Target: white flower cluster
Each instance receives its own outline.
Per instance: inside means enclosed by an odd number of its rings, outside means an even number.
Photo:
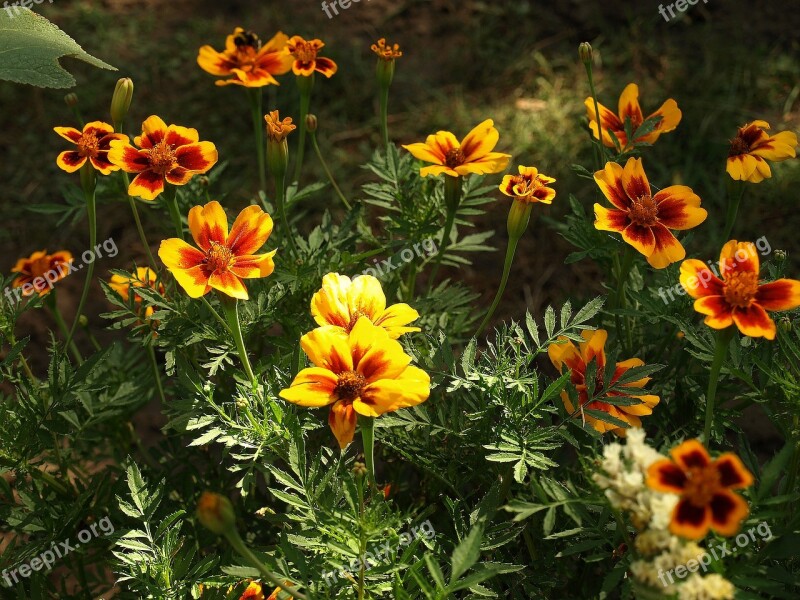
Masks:
[[[679,600],[733,600],[735,587],[717,573],[703,577],[696,573],[684,581],[664,578],[666,573],[693,560],[698,561],[706,552],[697,544],[673,535],[669,532],[669,525],[673,511],[679,499],[676,495],[663,493],[650,489],[646,484],[647,470],[655,461],[666,458],[646,443],[644,431],[639,428],[632,428],[627,431],[627,442],[624,446],[618,443],[612,443],[605,446],[599,472],[593,474],[593,480],[603,489],[612,507],[628,515],[632,523],[639,533],[635,541],[635,551],[639,558],[631,563],[630,572],[637,583],[648,588],[660,590],[667,596],[676,595]]]

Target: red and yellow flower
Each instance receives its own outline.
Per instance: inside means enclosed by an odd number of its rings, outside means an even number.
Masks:
[[[311,298],[311,315],[320,326],[331,326],[339,329],[346,333],[350,332],[361,317],[367,317],[373,324],[386,330],[392,339],[396,339],[405,333],[421,331],[416,327],[405,326],[420,317],[418,312],[405,303],[399,303],[387,307],[386,299],[380,283],[375,277],[368,275],[361,275],[351,279],[333,272],[324,276],[321,289]]]
[[[779,162],[796,156],[797,137],[795,133],[787,131],[781,132],[771,136],[765,131],[771,129],[768,123],[762,120],[756,120],[738,129],[737,136],[732,140],[726,167],[727,172],[733,179],[758,183],[771,176],[771,169],[766,161]]]
[[[274,271],[273,257],[277,250],[262,254],[255,254],[265,243],[271,234],[273,226],[272,218],[257,205],[249,206],[240,212],[229,233],[227,217],[219,202],[213,201],[203,206],[194,206],[188,214],[189,227],[198,249],[177,237],[162,241],[158,255],[181,286],[191,298],[199,298],[214,289],[234,298],[248,300],[248,293],[242,279],[267,277]]]
[[[219,52],[209,45],[205,45],[200,48],[197,60],[198,65],[206,72],[219,77],[229,77],[229,79],[217,80],[216,85],[220,86],[232,84],[248,87],[261,87],[271,84],[280,85],[274,76],[285,74],[291,69],[293,59],[285,53],[288,37],[280,31],[264,45],[255,33],[236,27],[233,33],[227,36],[224,50]]]
[[[694,259],[684,261],[681,266],[680,282],[690,296],[695,299],[694,306],[696,311],[706,316],[705,324],[714,329],[724,329],[734,324],[742,334],[751,337],[763,337],[772,341],[776,335],[776,325],[766,311],[779,311],[790,310],[800,306],[800,280],[782,279],[769,283],[761,284],[759,278],[760,263],[757,249],[753,243],[731,240],[722,248],[719,265],[720,278],[702,261]]]
[[[172,124],[168,126],[158,116],[152,115],[142,124],[142,135],[134,138],[135,147],[125,139],[112,141],[107,160],[128,173],[138,173],[131,182],[128,191],[129,195],[141,197],[146,200],[153,200],[164,191],[165,182],[174,185],[184,185],[196,174],[206,173],[218,160],[218,154],[214,143],[200,140],[197,130]]]
[[[36,294],[43,296],[50,292],[53,283],[66,277],[70,272],[70,265],[73,260],[71,253],[65,250],[55,252],[49,255],[46,250],[33,252],[28,258],[20,258],[10,272],[18,274],[12,283],[12,288],[22,288],[21,293],[26,297]]]
[[[137,312],[141,313],[141,309],[143,304],[143,299],[135,290],[138,288],[149,288],[157,291],[161,294],[165,294],[165,289],[163,285],[159,283],[157,275],[149,267],[137,267],[135,275],[125,276],[114,273],[109,281],[109,287],[117,293],[126,302],[128,302],[132,291]],[[153,306],[146,306],[143,313],[144,319],[149,319],[154,312]]]
[[[616,163],[608,162],[604,169],[595,173],[594,178],[604,195],[615,208],[609,209],[598,204],[594,205],[596,229],[621,233],[623,240],[632,246],[647,258],[648,263],[655,268],[660,269],[685,258],[685,249],[669,230],[687,230],[695,227],[707,219],[707,211],[700,207],[701,200],[689,187],[680,185],[669,186],[653,195],[640,159],[629,158],[624,168]]]
[[[108,156],[111,142],[115,140],[127,142],[129,137],[120,133],[114,133],[114,127],[101,121],[95,121],[86,124],[81,131],[71,127],[55,127],[54,131],[62,137],[77,146],[77,150],[68,150],[60,153],[57,158],[57,165],[63,170],[69,173],[73,173],[82,167],[88,160],[97,171],[105,176],[120,168],[109,161]]]
[[[360,317],[347,335],[332,327],[320,327],[301,337],[301,346],[315,366],[301,370],[289,387],[280,392],[280,397],[297,405],[316,408],[330,405],[329,424],[341,448],[346,448],[354,438],[358,414],[368,417],[377,417],[382,414],[417,405],[425,401],[430,394],[430,377],[423,370],[410,365],[411,359],[396,340],[392,340],[386,330],[376,326],[366,317]]]
[[[603,389],[606,358],[604,347],[607,339],[607,331],[599,329],[594,331],[583,330],[582,335],[584,341],[577,347],[567,338],[563,336],[558,338],[559,343],[553,343],[548,348],[548,356],[555,367],[561,372],[566,368],[571,371],[570,380],[578,393],[580,415],[586,409],[607,413],[611,417],[627,423],[631,427],[641,427],[640,417],[652,414],[652,410],[660,401],[659,396],[646,394],[640,395],[632,395],[609,389],[606,397],[626,397],[638,399],[642,402],[638,404],[616,406],[599,400],[589,400],[586,376],[587,367],[593,360],[596,364],[595,392],[599,392]],[[583,415],[586,421],[597,431],[601,433],[610,432],[625,437],[626,428],[589,415]],[[609,386],[613,386],[625,372],[632,368],[643,366],[643,360],[632,358],[616,364]],[[571,414],[576,411],[567,391],[563,390],[560,394],[566,410]],[[643,378],[637,381],[625,383],[625,387],[642,388],[649,382],[651,378]]]
[[[556,195],[556,191],[547,185],[555,182],[556,180],[538,172],[538,168],[532,167],[518,166],[519,175],[505,175],[499,188],[502,193],[524,203],[538,203],[551,204]]]
[[[290,38],[284,51],[286,55],[293,59],[291,66],[293,73],[298,76],[311,76],[314,72],[318,72],[328,78],[335,74],[338,68],[335,62],[328,58],[318,56],[319,51],[325,45],[320,39],[306,40],[297,35]]]
[[[416,158],[433,165],[420,169],[420,176],[444,174],[454,177],[466,175],[470,173],[481,174],[501,173],[507,166],[511,155],[493,151],[499,140],[499,132],[494,126],[492,119],[487,119],[476,127],[459,143],[453,133],[446,131],[440,131],[433,135],[428,136],[425,143],[416,143],[402,146]]]
[[[240,600],[265,600],[262,586],[259,582],[251,581],[248,586],[240,597]],[[273,594],[268,598],[273,599]]]
[[[602,141],[604,145],[612,148],[616,147],[612,135],[618,140],[620,147],[624,150],[630,149],[634,143],[645,143],[652,144],[663,134],[674,130],[681,121],[682,114],[674,99],[669,99],[664,102],[661,107],[645,119],[638,100],[639,93],[638,86],[631,82],[623,91],[620,97],[618,105],[618,115],[598,102],[598,108],[601,116],[602,134]],[[631,130],[634,134],[638,128],[645,120],[660,116],[660,121],[651,132],[629,142],[625,129],[626,119],[630,119]],[[588,97],[585,101],[590,128],[595,138],[599,140],[597,118],[592,97]]]
[[[404,54],[400,50],[400,46],[396,43],[392,45],[387,45],[385,38],[380,38],[376,44],[371,44],[371,50],[381,59],[385,61],[393,61],[400,57]]]
[[[648,468],[647,485],[657,491],[679,494],[681,498],[673,511],[670,526],[671,533],[690,539],[702,539],[711,529],[724,536],[732,536],[738,532],[742,521],[749,513],[748,504],[742,497],[730,490],[746,488],[753,483],[753,477],[737,456],[731,453],[724,453],[715,460],[711,459],[704,446],[697,440],[688,440],[671,450],[672,459],[663,459],[655,462]]]

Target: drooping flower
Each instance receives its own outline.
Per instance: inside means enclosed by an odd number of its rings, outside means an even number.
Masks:
[[[264,45],[255,33],[236,27],[233,33],[227,36],[224,51],[218,52],[208,44],[200,48],[197,60],[198,65],[205,71],[216,76],[229,78],[216,81],[216,85],[221,86],[232,84],[248,87],[261,87],[271,84],[280,85],[274,76],[285,74],[291,69],[292,59],[285,53],[288,37],[280,31]]]
[[[126,276],[114,273],[109,281],[109,287],[120,295],[125,302],[129,301],[132,291],[137,312],[141,313],[141,309],[143,304],[143,298],[135,290],[138,288],[149,288],[157,291],[162,294],[165,292],[164,286],[158,282],[158,277],[149,267],[136,267],[136,275]],[[146,306],[143,313],[145,319],[150,318],[154,312],[153,306]]]
[[[556,195],[555,189],[547,186],[557,180],[538,172],[538,168],[532,167],[518,166],[519,175],[505,175],[500,186],[500,191],[504,194],[522,202],[551,204]]]
[[[115,133],[112,125],[99,121],[95,121],[86,124],[81,132],[71,127],[55,127],[54,131],[62,137],[77,146],[77,150],[69,150],[60,153],[57,158],[57,166],[68,173],[73,173],[82,167],[88,160],[97,171],[104,175],[108,175],[120,167],[109,162],[108,156],[111,142],[117,140],[128,142],[128,137],[120,133]]]
[[[732,536],[738,532],[741,522],[749,513],[748,504],[743,498],[730,490],[746,488],[753,483],[753,477],[737,456],[731,453],[724,453],[715,460],[711,459],[703,445],[697,440],[688,440],[671,450],[672,459],[659,460],[648,468],[647,485],[656,490],[680,495],[680,500],[673,511],[670,524],[670,532],[689,539],[701,539],[711,529],[724,536]]]
[[[669,230],[687,230],[695,227],[707,219],[707,211],[700,207],[701,200],[689,187],[681,185],[668,186],[653,195],[640,159],[629,158],[624,168],[616,163],[608,162],[604,169],[595,173],[594,178],[604,195],[615,208],[609,209],[598,204],[594,205],[595,229],[621,233],[623,240],[632,246],[647,258],[648,263],[655,268],[660,269],[685,258],[685,249]]]
[[[758,183],[771,176],[771,169],[766,161],[779,162],[796,156],[797,137],[795,133],[787,131],[781,132],[771,136],[765,131],[771,129],[768,123],[762,120],[756,120],[739,128],[737,135],[731,142],[726,168],[727,172],[733,179]]]
[[[146,200],[153,200],[164,191],[165,182],[175,185],[184,185],[196,174],[206,173],[218,160],[218,154],[214,143],[200,140],[197,130],[172,124],[167,126],[160,117],[152,115],[142,124],[142,135],[134,138],[134,142],[138,149],[125,140],[112,141],[107,160],[128,173],[138,173],[131,182],[128,191],[129,195],[141,197]]]
[[[734,324],[742,334],[751,337],[763,337],[772,341],[776,335],[776,325],[766,311],[779,311],[790,310],[800,306],[800,280],[782,279],[762,284],[759,279],[759,256],[754,243],[731,240],[722,247],[719,265],[720,278],[702,261],[694,259],[684,261],[681,266],[680,282],[690,296],[695,299],[694,306],[696,311],[706,316],[704,323],[714,329],[724,329]]]
[[[198,249],[178,238],[172,238],[161,242],[158,255],[181,286],[191,298],[198,298],[215,289],[233,298],[248,299],[248,293],[242,279],[267,277],[274,271],[273,257],[277,250],[262,254],[254,254],[264,245],[272,231],[273,219],[258,206],[249,206],[240,212],[229,233],[227,217],[219,202],[213,201],[203,206],[194,206],[188,214],[189,227]]]
[[[626,423],[631,427],[641,427],[640,417],[652,414],[652,409],[661,401],[657,395],[632,395],[613,390],[607,392],[607,397],[628,397],[640,400],[641,404],[623,405],[617,406],[598,400],[589,401],[586,379],[587,366],[593,361],[596,363],[595,394],[604,388],[604,373],[606,364],[605,345],[608,333],[604,330],[600,329],[594,331],[583,330],[582,336],[585,341],[577,348],[567,337],[558,337],[559,343],[551,344],[548,348],[548,356],[555,367],[562,373],[565,367],[571,371],[570,380],[578,393],[580,407],[574,407],[566,390],[562,391],[561,397],[567,411],[571,414],[577,410],[595,430],[601,433],[609,431],[623,437],[626,435],[626,428],[583,413],[584,408],[605,413]],[[609,386],[614,385],[627,370],[644,365],[641,359],[633,358],[616,364]],[[651,378],[643,378],[637,381],[625,383],[625,387],[642,388],[649,382]]]
[[[428,398],[430,391],[430,377],[423,370],[410,365],[411,359],[396,340],[392,340],[384,329],[373,325],[367,317],[361,317],[346,336],[331,327],[320,327],[301,337],[301,346],[315,366],[301,370],[290,386],[279,393],[280,397],[297,405],[316,408],[330,405],[329,424],[341,448],[345,448],[352,440],[356,429],[357,415],[372,417],[420,404]]]
[[[74,259],[69,251],[64,250],[48,254],[46,250],[33,252],[28,258],[20,258],[10,272],[18,274],[12,283],[12,288],[21,288],[22,296],[29,297],[35,293],[43,297],[51,290],[53,283],[66,277],[71,272],[70,265]]]
[[[369,275],[361,275],[351,279],[333,272],[324,276],[321,289],[313,295],[311,302],[311,314],[320,326],[332,326],[349,333],[361,317],[367,317],[373,324],[386,330],[392,339],[396,339],[405,333],[421,331],[419,328],[405,326],[418,318],[420,314],[404,302],[386,307],[386,299],[379,280]]]
[[[664,102],[661,107],[645,119],[638,100],[639,93],[638,86],[631,82],[625,88],[620,97],[618,107],[618,115],[598,102],[598,109],[601,115],[602,135],[602,141],[604,145],[612,148],[616,147],[611,136],[615,136],[619,142],[620,147],[624,150],[630,149],[634,143],[654,143],[663,134],[674,130],[680,122],[682,114],[674,99],[669,99]],[[654,117],[662,118],[651,132],[629,142],[625,129],[626,119],[630,119],[630,129],[634,133],[643,122]],[[595,138],[599,140],[597,118],[592,97],[588,97],[585,101],[590,128]]]
[[[298,76],[311,76],[314,72],[318,72],[328,78],[335,74],[338,68],[335,62],[328,58],[318,56],[319,51],[325,45],[320,39],[306,40],[299,36],[295,35],[288,40],[285,53],[293,59],[291,68],[294,74]]]
[[[248,586],[240,597],[240,600],[265,600],[262,586],[259,582],[251,581]],[[269,598],[273,598],[272,594]]]
[[[371,46],[371,50],[381,59],[387,61],[392,61],[403,56],[403,54],[400,50],[399,44],[387,45],[385,38],[381,38],[377,42]]]
[[[420,176],[444,174],[456,177],[471,173],[480,174],[488,174],[502,172],[507,166],[511,155],[492,151],[499,140],[499,133],[495,127],[492,119],[487,119],[476,127],[459,143],[453,133],[446,131],[440,131],[433,135],[428,136],[425,143],[416,143],[402,146],[416,158],[433,165],[420,169]]]

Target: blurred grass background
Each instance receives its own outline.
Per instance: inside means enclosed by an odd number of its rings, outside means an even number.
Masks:
[[[244,26],[267,40],[278,30],[325,41],[324,55],[336,60],[340,71],[330,80],[317,79],[311,109],[320,119],[319,141],[347,197],[359,198],[359,186],[370,178],[360,167],[380,141],[376,116],[375,58],[368,48],[379,36],[400,44],[404,54],[398,63],[390,101],[390,135],[398,144],[419,141],[439,128],[451,130],[460,138],[482,119],[492,117],[501,133],[499,150],[513,153],[515,164],[533,165],[558,179],[555,205],[541,210],[520,245],[509,291],[496,318],[521,317],[526,308],[537,313],[545,303],[590,295],[601,288],[592,262],[563,265],[571,247],[542,222],[565,214],[570,192],[589,208],[597,193],[570,170],[571,163],[592,164],[582,104],[589,90],[577,53],[577,43],[589,40],[594,46],[599,101],[612,108],[626,83],[637,82],[645,115],[671,96],[684,113],[681,125],[647,152],[644,165],[654,185],[688,184],[700,195],[711,217],[699,230],[688,253],[708,259],[717,257],[725,212],[727,142],[743,122],[764,118],[777,130],[798,130],[800,15],[789,2],[700,2],[668,23],[659,15],[656,1],[594,1],[362,0],[329,20],[317,0],[145,0],[56,0],[33,7],[77,40],[90,53],[118,67],[119,72],[99,71],[67,58],[64,62],[77,77],[80,108],[86,120],[107,120],[111,93],[118,77],[130,76],[137,86],[126,128],[133,135],[147,115],[158,114],[168,122],[198,128],[202,139],[214,141],[228,166],[223,184],[211,196],[237,207],[248,202],[257,187],[249,106],[242,88],[220,86],[196,65],[197,48],[207,43],[219,49],[235,26]],[[28,210],[32,204],[61,202],[61,188],[78,182],[55,167],[55,155],[66,147],[52,126],[75,124],[62,96],[69,90],[43,90],[0,81],[1,196],[0,268],[7,273],[18,257],[44,247],[81,253],[87,246],[85,227],[55,227],[55,220]],[[788,274],[800,272],[796,186],[800,179],[797,160],[773,166],[773,180],[748,186],[735,234],[740,240],[767,236],[772,246],[789,251]],[[100,204],[98,239],[115,238],[120,254],[98,264],[98,277],[105,277],[107,268],[127,268],[144,258],[126,202],[121,198]],[[496,289],[503,252],[478,256],[474,267],[455,274],[483,293],[487,306]],[[298,98],[291,72],[265,94],[265,110],[277,108],[296,119]],[[497,230],[495,247],[504,249],[507,200],[498,193],[498,201],[478,226]],[[140,206],[154,247],[171,231],[168,215]],[[82,282],[76,276],[60,284],[60,298],[67,315]],[[305,182],[323,178],[315,157],[309,153]],[[338,203],[328,190],[317,199],[317,208]],[[98,312],[105,309],[98,285],[93,291]]]

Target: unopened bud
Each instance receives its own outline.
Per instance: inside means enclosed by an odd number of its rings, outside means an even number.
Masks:
[[[527,229],[533,204],[531,203],[518,200],[514,200],[510,209],[507,222],[507,230],[510,239],[517,240],[522,236]]]
[[[579,55],[580,59],[584,64],[588,64],[592,62],[593,58],[593,51],[591,45],[587,42],[582,42],[579,46]]]
[[[78,320],[80,325],[85,328],[88,326],[89,322],[88,317],[85,315],[81,314]]]
[[[316,131],[318,126],[318,122],[317,117],[313,114],[308,114],[306,117],[306,125],[308,132],[312,133]]]
[[[783,316],[779,321],[778,325],[781,330],[788,333],[792,331],[793,324],[791,319],[787,316]]]
[[[134,84],[130,78],[120,78],[117,83],[112,97],[110,113],[116,130],[118,131],[128,111],[131,104]]]
[[[210,183],[210,181],[208,177],[204,175],[202,175],[197,178],[198,182],[201,187],[208,187]]]
[[[367,469],[365,463],[361,462],[355,462],[352,470],[353,474],[357,477],[364,477],[367,473]]]
[[[196,513],[197,517],[201,524],[214,533],[221,535],[231,530],[235,525],[235,513],[231,502],[225,497],[219,494],[210,492],[204,492],[199,499]]]
[[[78,103],[78,98],[77,94],[73,93],[67,93],[64,97],[65,104],[70,108],[76,107]]]
[[[774,254],[774,258],[776,262],[781,263],[786,260],[787,254],[785,250],[782,250],[778,249],[780,250],[776,250]]]

